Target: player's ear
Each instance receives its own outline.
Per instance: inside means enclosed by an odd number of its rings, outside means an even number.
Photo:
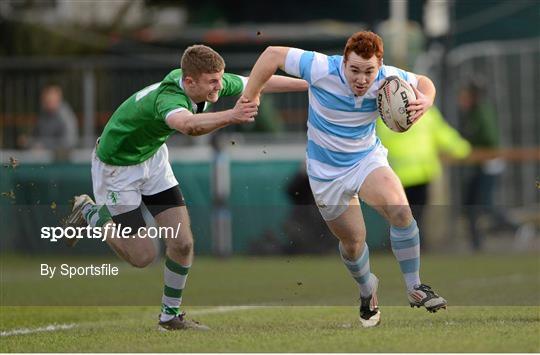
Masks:
[[[196,82],[192,76],[187,76],[183,78],[184,84],[188,86],[191,86],[195,84]]]

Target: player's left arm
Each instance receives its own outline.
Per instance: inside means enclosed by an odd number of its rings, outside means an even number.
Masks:
[[[308,90],[308,84],[305,80],[278,75],[271,75],[269,79],[260,86],[263,93],[299,92]],[[221,91],[220,96],[236,96],[242,94],[246,97],[245,93],[252,79],[251,77],[247,77],[226,73],[223,75],[223,88]]]
[[[307,91],[309,85],[306,80],[277,75],[272,75],[268,81],[267,81],[262,90],[262,93],[271,93],[292,92],[296,92]]]
[[[436,94],[436,89],[432,81],[428,77],[421,75],[416,74],[418,81],[417,87],[411,85],[416,95],[416,99],[410,102],[407,108],[408,111],[415,111],[415,112],[411,119],[414,123],[417,120],[433,105]]]

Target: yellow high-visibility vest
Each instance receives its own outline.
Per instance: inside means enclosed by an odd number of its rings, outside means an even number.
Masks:
[[[442,170],[439,153],[443,152],[455,158],[461,159],[467,157],[471,151],[471,146],[456,130],[446,123],[440,112],[436,107],[432,107],[427,113],[406,132],[400,133],[394,132],[385,126],[381,119],[377,119],[377,134],[383,144],[388,150],[388,159],[391,166],[400,179],[404,187],[426,184],[440,175]]]

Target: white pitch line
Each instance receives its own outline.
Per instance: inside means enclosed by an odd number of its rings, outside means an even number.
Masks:
[[[82,323],[78,325],[76,324],[53,324],[42,327],[34,328],[26,328],[14,329],[0,332],[0,337],[3,337],[19,335],[23,335],[41,332],[55,332],[55,331],[72,329],[78,327],[78,326],[88,324],[86,323]],[[269,306],[249,306],[222,306],[209,309],[197,310],[193,310],[189,312],[189,315],[199,315],[210,314],[225,313],[237,311],[257,309],[263,308],[267,308]]]
[[[221,306],[213,308],[200,310],[192,310],[188,312],[188,316],[191,315],[201,315],[208,314],[225,313],[237,311],[248,310],[267,308],[270,306],[259,306],[255,305],[249,306],[250,305],[246,305],[244,306]]]
[[[35,333],[40,332],[52,332],[60,330],[64,330],[71,329],[78,326],[75,324],[52,324],[44,327],[32,328],[23,328],[0,332],[0,337],[4,337],[18,335],[22,335]]]

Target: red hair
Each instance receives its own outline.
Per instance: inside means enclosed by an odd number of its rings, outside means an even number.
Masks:
[[[347,61],[349,53],[353,52],[360,56],[364,59],[369,59],[375,54],[380,64],[382,59],[384,51],[383,44],[381,37],[374,33],[370,31],[361,31],[351,35],[347,41],[344,51],[344,60]]]

